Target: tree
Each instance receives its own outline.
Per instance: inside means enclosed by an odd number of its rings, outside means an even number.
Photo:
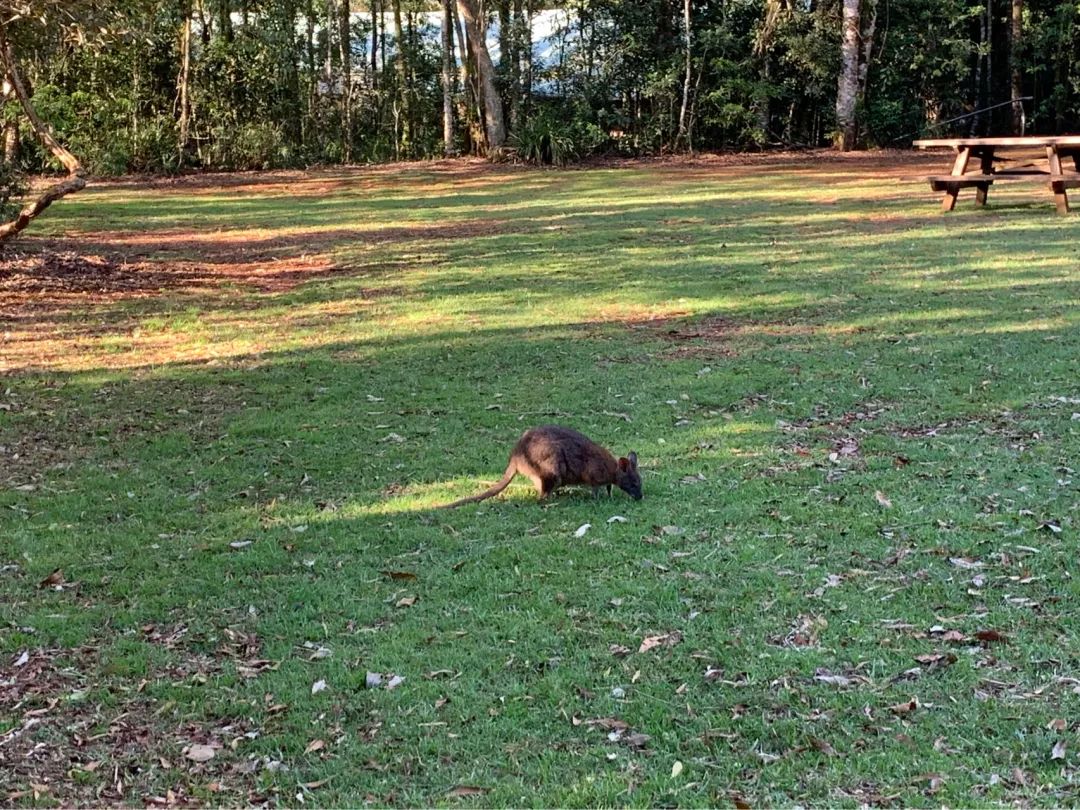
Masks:
[[[843,0],[841,63],[837,92],[836,107],[837,126],[839,131],[838,146],[841,151],[849,151],[855,148],[857,133],[856,108],[858,95],[860,0]]]
[[[57,140],[48,124],[40,118],[27,91],[16,51],[10,36],[13,27],[28,18],[48,22],[52,13],[59,13],[57,1],[47,0],[45,2],[29,3],[17,8],[4,9],[4,15],[7,19],[0,24],[0,56],[5,78],[16,98],[33,132],[42,144],[67,171],[66,178],[45,188],[39,195],[20,210],[14,219],[0,225],[0,244],[4,243],[22,231],[54,202],[69,194],[82,190],[86,185],[80,160]],[[69,15],[76,9],[68,9],[63,10]]]
[[[454,23],[452,5],[453,0],[443,0],[442,33],[442,55],[441,78],[443,93],[443,142],[444,154],[448,156],[454,154],[454,125],[453,102],[454,83],[453,78],[453,60],[454,56],[453,39],[453,31]]]
[[[457,5],[466,29],[466,38],[473,55],[481,89],[487,146],[490,153],[498,154],[506,144],[507,134],[502,103],[495,81],[495,71],[486,42],[486,22],[482,22],[478,9],[476,0],[457,0]]]
[[[1023,95],[1023,87],[1021,67],[1021,53],[1023,38],[1023,0],[1012,0],[1011,7],[1010,52],[1010,86],[1012,106],[1012,121],[1013,133],[1022,134],[1024,126],[1024,113],[1021,99]]]
[[[837,146],[842,151],[850,151],[856,147],[859,134],[858,111],[865,98],[876,25],[877,0],[865,0],[865,15],[860,0],[843,0],[841,52],[841,65],[838,80],[836,104],[837,127],[838,131]]]
[[[683,7],[683,16],[685,43],[685,70],[682,93],[682,98],[679,116],[677,141],[689,145],[688,127],[687,120],[689,101],[691,90],[691,72],[692,64],[691,43],[691,0],[684,0]]]

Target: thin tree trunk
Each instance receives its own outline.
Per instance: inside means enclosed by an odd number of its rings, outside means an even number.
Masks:
[[[46,188],[38,197],[23,208],[14,219],[0,226],[0,245],[26,228],[38,216],[54,202],[67,195],[83,189],[87,182],[82,176],[82,168],[78,159],[57,141],[48,125],[39,117],[27,93],[14,51],[7,38],[5,27],[0,24],[0,60],[3,64],[5,74],[34,133],[46,148],[68,170],[68,176],[62,181]]]
[[[865,24],[861,32],[861,60],[859,68],[858,106],[864,106],[866,101],[869,70],[875,37],[877,20],[877,0],[865,0],[868,17],[864,13]]]
[[[379,46],[380,20],[381,14],[379,10],[379,4],[378,0],[370,0],[370,10],[372,26],[372,43],[371,58],[372,88],[377,90],[378,86],[379,62]]]
[[[342,123],[343,159],[347,163],[352,161],[352,100],[353,94],[352,71],[351,7],[351,0],[340,0],[338,25],[339,31],[339,52],[343,85],[341,95],[342,108],[341,115]]]
[[[444,154],[448,156],[455,154],[454,142],[453,85],[453,63],[454,59],[453,36],[454,19],[452,9],[452,0],[443,0],[442,41],[442,69],[443,111],[443,132]]]
[[[980,49],[976,60],[973,81],[972,108],[976,109],[984,105],[983,98],[983,65],[985,60],[986,34],[986,24],[985,15],[979,14]],[[970,137],[976,137],[979,120],[979,115],[973,115],[970,120],[968,129]]]
[[[1011,7],[1010,52],[1010,59],[1012,115],[1013,133],[1020,135],[1024,126],[1024,113],[1021,99],[1023,95],[1023,87],[1020,55],[1022,46],[1023,32],[1023,0],[1012,0]]]
[[[403,139],[410,150],[412,145],[408,135],[410,117],[408,90],[408,68],[406,62],[406,42],[402,24],[400,0],[393,0],[392,5],[395,45],[395,69],[397,80],[397,97],[399,105],[397,117],[404,117],[405,127],[397,127],[396,145],[399,158]]]
[[[678,123],[677,142],[688,146],[687,119],[691,89],[692,75],[692,58],[691,47],[692,41],[691,0],[684,0],[683,7],[684,38],[685,50],[685,71],[681,104]]]
[[[986,0],[985,18],[986,22],[986,40],[987,45],[986,58],[986,72],[985,79],[987,88],[986,107],[993,106],[995,97],[994,90],[993,57],[993,0]],[[982,128],[984,133],[989,131],[991,124],[991,116],[986,116]]]
[[[523,4],[522,0],[513,0],[512,21],[514,56],[511,67],[512,71],[510,79],[511,87],[510,125],[512,130],[517,130],[522,124],[523,91],[522,84],[524,58],[523,53],[526,37]]]
[[[325,0],[326,4],[325,45],[324,73],[328,91],[332,90],[334,81],[333,62],[333,32],[338,27],[337,12],[335,5],[335,0]]]
[[[499,30],[499,72],[501,93],[504,109],[510,108],[512,95],[511,68],[513,56],[513,51],[510,9],[510,0],[496,0]]]
[[[183,165],[185,155],[189,142],[190,114],[190,61],[192,30],[192,15],[191,2],[185,4],[185,14],[181,29],[181,67],[178,79],[178,153],[179,165]]]
[[[461,55],[460,72],[460,80],[464,91],[463,110],[463,117],[467,130],[471,152],[477,153],[483,150],[483,135],[476,124],[482,117],[482,112],[477,85],[474,80],[474,72],[466,36],[455,2],[452,6],[454,21],[454,29],[457,45]]]
[[[860,0],[843,0],[843,17],[841,59],[841,69],[839,74],[836,107],[837,126],[839,131],[838,148],[842,151],[849,151],[855,148],[857,132],[856,109],[859,85],[859,45],[860,23]]]
[[[522,100],[522,119],[526,119],[530,114],[531,110],[534,68],[533,53],[532,22],[534,10],[531,0],[527,0],[524,10],[522,37],[522,49],[524,54]]]
[[[478,11],[476,0],[457,0],[457,6],[464,21],[468,40],[475,58],[475,63],[481,86],[484,104],[484,118],[488,149],[492,153],[499,153],[505,145],[507,137],[502,105],[495,81],[495,70],[486,44],[485,35],[486,25],[481,25],[481,18]]]

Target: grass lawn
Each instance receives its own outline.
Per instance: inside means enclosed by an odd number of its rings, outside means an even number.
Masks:
[[[150,803],[507,806],[1080,804],[1080,587],[1075,573],[1080,525],[1080,234],[1077,217],[1056,217],[1049,192],[1024,184],[993,193],[985,211],[965,199],[946,217],[924,186],[897,178],[940,169],[941,157],[899,166],[876,156],[777,158],[749,168],[719,158],[545,172],[467,163],[99,184],[56,206],[0,269],[0,802],[21,805]],[[639,453],[645,500],[566,490],[542,506],[521,478],[499,498],[445,513],[430,508],[497,481],[522,430],[551,421],[575,427],[620,454]]]

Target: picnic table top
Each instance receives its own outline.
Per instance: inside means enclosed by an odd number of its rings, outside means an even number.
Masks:
[[[1006,137],[923,139],[914,141],[913,145],[922,149],[940,147],[951,147],[955,148],[972,147],[997,147],[1020,146],[1032,147],[1043,146],[1080,146],[1080,135],[1068,135],[1066,136],[1010,136]]]

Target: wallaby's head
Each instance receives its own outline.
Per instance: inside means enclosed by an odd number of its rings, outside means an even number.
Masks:
[[[619,458],[618,463],[618,469],[616,475],[616,485],[636,500],[640,500],[643,496],[641,479],[638,470],[637,456],[635,452],[630,452],[627,457]]]

